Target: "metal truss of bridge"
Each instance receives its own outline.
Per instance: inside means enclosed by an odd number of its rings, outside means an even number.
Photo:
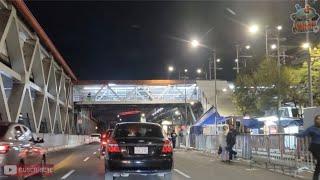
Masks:
[[[17,122],[25,124],[35,133],[47,133],[64,134],[75,133],[75,125],[73,121],[72,80],[74,76],[64,61],[62,57],[56,49],[43,30],[22,1],[0,1],[0,122]]]
[[[199,89],[195,82],[174,81],[166,80],[152,80],[148,81],[119,81],[107,82],[99,84],[91,83],[83,85],[74,85],[74,102],[77,104],[143,104],[168,104],[191,103],[197,101],[199,101],[200,97]]]

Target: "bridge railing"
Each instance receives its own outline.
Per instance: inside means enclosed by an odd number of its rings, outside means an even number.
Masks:
[[[119,84],[115,85],[103,85],[90,85],[84,86],[80,85],[78,86],[74,86],[74,90],[73,97],[74,102],[83,103],[120,103],[124,102],[146,103],[151,102],[158,103],[181,103],[193,101],[200,101],[201,95],[199,89],[195,84],[184,84],[160,86],[158,85],[137,85],[133,84],[129,85],[123,85]]]
[[[309,148],[310,140],[306,138],[299,138],[291,134],[274,134],[270,135],[238,135],[237,138],[236,144],[233,149],[238,152],[237,157],[248,160],[250,160],[250,164],[257,163],[266,165],[266,169],[270,165],[273,167],[281,167],[281,171],[285,168],[292,170],[295,174],[303,170],[314,170],[314,160],[311,153],[309,152]],[[216,135],[190,135],[189,138],[190,147],[201,151],[209,153],[213,155],[217,155],[218,150],[219,146],[219,137]]]

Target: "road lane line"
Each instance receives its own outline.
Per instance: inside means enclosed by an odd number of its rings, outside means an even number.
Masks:
[[[191,177],[183,172],[177,169],[174,169],[174,171],[183,176],[190,179]]]
[[[90,157],[86,157],[83,161],[85,162],[90,159]]]
[[[69,177],[71,174],[75,172],[74,168],[73,170],[70,171],[62,177],[61,178],[61,179],[65,179]]]

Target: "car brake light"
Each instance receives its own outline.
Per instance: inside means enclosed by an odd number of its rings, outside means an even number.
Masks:
[[[166,153],[172,153],[173,149],[170,141],[169,140],[165,140],[162,150],[162,153],[168,154]]]
[[[4,154],[8,152],[10,148],[10,146],[8,145],[0,145],[0,154]]]
[[[108,144],[107,147],[107,151],[110,153],[117,153],[121,152],[120,149],[119,145],[117,143],[114,139],[110,139]]]

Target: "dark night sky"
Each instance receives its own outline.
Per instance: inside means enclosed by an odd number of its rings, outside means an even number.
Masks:
[[[284,32],[291,34],[291,21],[288,15],[293,12],[294,1],[246,2],[169,2],[96,2],[74,1],[65,2],[59,1],[54,2],[42,1],[28,1],[27,5],[71,67],[79,79],[86,80],[135,79],[167,79],[167,66],[171,64],[182,69],[186,67],[190,71],[194,71],[199,67],[204,67],[210,55],[206,49],[191,49],[188,44],[177,39],[190,39],[190,37],[200,37],[214,25],[214,30],[203,39],[202,43],[217,47],[218,57],[221,57],[223,70],[218,72],[218,78],[232,80],[236,74],[233,69],[235,56],[235,50],[234,46],[236,42],[251,42],[254,47],[253,51],[256,55],[264,51],[263,33],[254,38],[248,35],[245,27],[235,22],[237,21],[245,23],[256,22],[260,24],[276,25],[281,24],[285,25]],[[225,10],[229,8],[237,13],[237,17],[232,15]],[[232,17],[235,21],[230,21]]]

